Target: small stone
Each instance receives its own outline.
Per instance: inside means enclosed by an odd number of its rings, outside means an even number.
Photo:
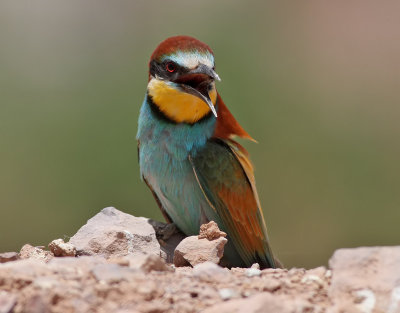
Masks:
[[[107,261],[108,263],[115,264],[122,266],[129,266],[130,264],[129,259],[125,257],[110,257]]]
[[[29,244],[25,244],[21,249],[19,254],[19,258],[22,259],[35,259],[40,260],[46,262],[50,261],[53,257],[53,255],[48,251],[43,250],[37,247],[33,247],[33,246]]]
[[[193,276],[201,280],[201,281],[210,282],[225,282],[229,280],[231,275],[231,274],[229,270],[225,268],[223,268],[212,262],[205,262],[194,266],[193,271]]]
[[[273,292],[281,288],[281,283],[278,279],[272,278],[268,278],[270,279],[265,279],[263,283],[263,291]]]
[[[221,299],[225,301],[238,296],[237,292],[235,292],[235,290],[228,288],[223,288],[218,291],[221,298]]]
[[[321,278],[316,275],[308,274],[301,279],[301,283],[310,284],[314,283],[321,287],[325,284],[324,283]]]
[[[50,250],[54,255],[54,256],[61,257],[68,256],[72,256],[72,257],[76,255],[76,249],[73,245],[69,243],[65,243],[62,239],[57,239],[50,242],[48,246]]]
[[[331,270],[327,270],[325,274],[325,277],[329,279],[330,278],[332,277],[332,271]]]
[[[242,291],[242,296],[246,298],[251,296],[254,295],[254,291],[250,290],[246,290]]]
[[[0,263],[4,263],[12,261],[18,260],[19,256],[20,255],[16,252],[6,252],[4,253],[0,253]]]
[[[200,239],[204,239],[213,240],[217,239],[221,237],[226,237],[227,235],[226,233],[220,230],[216,222],[212,221],[210,221],[210,222],[206,224],[202,224],[200,227],[200,231],[198,237]]]
[[[0,313],[9,313],[13,312],[13,309],[17,302],[17,296],[14,294],[4,291],[0,291]]]
[[[100,282],[111,283],[115,283],[119,282],[123,280],[129,280],[129,276],[131,276],[135,271],[131,269],[126,267],[122,267],[116,264],[99,264],[101,265],[96,265],[91,271],[94,277]]]
[[[158,271],[161,272],[167,271],[165,272],[172,272],[174,271],[171,267],[166,264],[164,260],[160,257],[155,255],[148,255],[146,258],[146,262],[140,268],[146,272]]]
[[[158,256],[151,254],[142,254],[144,255],[129,256],[125,257],[129,262],[129,267],[135,269],[139,269],[147,273],[154,271],[165,272],[172,272],[175,270],[174,269],[165,263],[164,259]]]
[[[218,264],[221,259],[223,255],[224,249],[225,244],[227,243],[227,239],[223,237],[213,240],[203,239],[199,239],[198,236],[191,236],[182,240],[176,248],[174,255],[174,265],[178,267],[183,266],[192,266],[209,261]]]
[[[256,263],[252,264],[251,268],[260,269],[260,267],[259,263]]]
[[[256,268],[251,267],[251,268],[246,269],[245,274],[247,277],[251,277],[260,276],[261,274],[261,270]]]

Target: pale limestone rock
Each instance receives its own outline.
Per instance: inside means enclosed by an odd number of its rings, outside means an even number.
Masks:
[[[4,263],[17,260],[19,259],[19,254],[16,252],[7,252],[3,253],[0,253],[0,263]]]
[[[213,263],[218,264],[223,255],[224,247],[227,242],[227,239],[223,237],[213,240],[204,239],[200,239],[196,236],[191,236],[182,240],[176,248],[174,255],[174,265],[178,267],[181,266],[188,266],[189,264],[192,266],[208,261]]]
[[[156,238],[155,230],[149,223],[147,218],[133,216],[122,212],[112,207],[109,207],[102,210],[87,222],[86,225],[82,226],[74,236],[70,239],[69,243],[75,246],[79,255],[92,255],[99,254],[108,257],[116,257],[128,255],[139,255],[145,253],[154,254],[159,256],[161,253],[160,246]]]
[[[35,259],[40,260],[46,262],[50,261],[53,257],[53,255],[49,252],[37,247],[35,247],[29,244],[25,244],[21,249],[19,254],[19,258],[22,259]]]
[[[76,255],[76,248],[70,243],[66,243],[61,239],[57,239],[50,242],[48,246],[50,250],[54,255],[54,256],[59,257],[72,256],[72,257]]]
[[[175,249],[174,256],[174,265],[178,267],[185,266],[194,266],[201,263],[209,261],[218,264],[223,256],[224,247],[227,242],[226,233],[219,230],[218,226],[214,221],[210,221],[209,223],[201,225],[199,236],[191,236],[182,240]]]
[[[209,222],[209,223],[201,225],[198,237],[200,239],[207,238],[205,239],[212,240],[217,239],[221,237],[226,237],[227,235],[226,233],[220,230],[216,222],[212,221]]]
[[[230,300],[230,299],[239,297],[239,293],[234,290],[235,289],[227,288],[221,288],[223,289],[219,289],[218,292],[222,300],[227,301],[225,300]]]
[[[154,271],[163,272],[172,272],[175,270],[171,266],[166,264],[164,259],[158,256],[151,254],[144,254],[140,255],[130,255],[116,259],[109,259],[109,262],[121,265],[122,266],[127,266],[132,269],[140,270],[147,273]]]
[[[231,274],[229,270],[225,268],[223,268],[212,262],[207,261],[194,266],[193,271],[193,276],[204,282],[222,282],[227,281],[231,278]]]
[[[377,312],[396,313],[400,312],[400,246],[392,247],[364,247],[352,249],[341,249],[337,250],[329,261],[329,265],[332,271],[332,275],[331,284],[328,290],[328,294],[331,298],[334,305],[327,311],[330,313],[347,312],[373,313]]]
[[[256,268],[252,268],[254,267],[246,269],[245,274],[247,277],[251,277],[260,276],[261,274],[261,270]]]

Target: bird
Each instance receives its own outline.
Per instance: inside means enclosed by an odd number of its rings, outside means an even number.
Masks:
[[[139,113],[137,138],[140,176],[150,189],[166,221],[175,224],[177,228],[187,236],[197,235],[201,225],[210,221],[216,222],[222,231],[226,232],[228,240],[221,263],[229,267],[248,267],[257,262],[261,268],[273,268],[280,267],[279,261],[274,257],[268,237],[264,218],[256,188],[253,167],[247,151],[234,139],[238,137],[254,140],[243,128],[228,109],[216,89],[216,82],[221,80],[215,69],[214,53],[208,45],[192,37],[180,35],[167,38],[159,44],[150,57],[147,90]]]

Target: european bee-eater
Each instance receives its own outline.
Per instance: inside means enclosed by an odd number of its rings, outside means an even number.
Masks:
[[[216,90],[215,81],[221,80],[215,70],[214,55],[209,46],[192,37],[184,36],[174,36],[160,43],[151,56],[149,67],[149,78],[146,95],[140,111],[137,135],[141,176],[150,188],[166,220],[173,223],[186,235],[197,235],[201,224],[214,220],[227,235],[228,241],[224,254],[225,263],[231,266],[250,266],[257,261],[262,268],[277,266],[267,236],[267,231],[256,188],[252,165],[244,148],[232,139],[236,136],[252,139],[248,133],[242,128],[227,108]]]

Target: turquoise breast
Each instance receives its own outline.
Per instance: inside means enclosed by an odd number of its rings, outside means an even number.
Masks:
[[[199,226],[207,220],[205,214],[210,208],[199,186],[188,158],[189,154],[193,157],[204,147],[207,141],[214,133],[216,118],[211,114],[193,125],[182,123],[176,124],[161,117],[152,109],[147,95],[140,110],[137,138],[140,142],[139,155],[139,160],[141,175],[150,185],[173,222],[187,235],[198,234]]]

